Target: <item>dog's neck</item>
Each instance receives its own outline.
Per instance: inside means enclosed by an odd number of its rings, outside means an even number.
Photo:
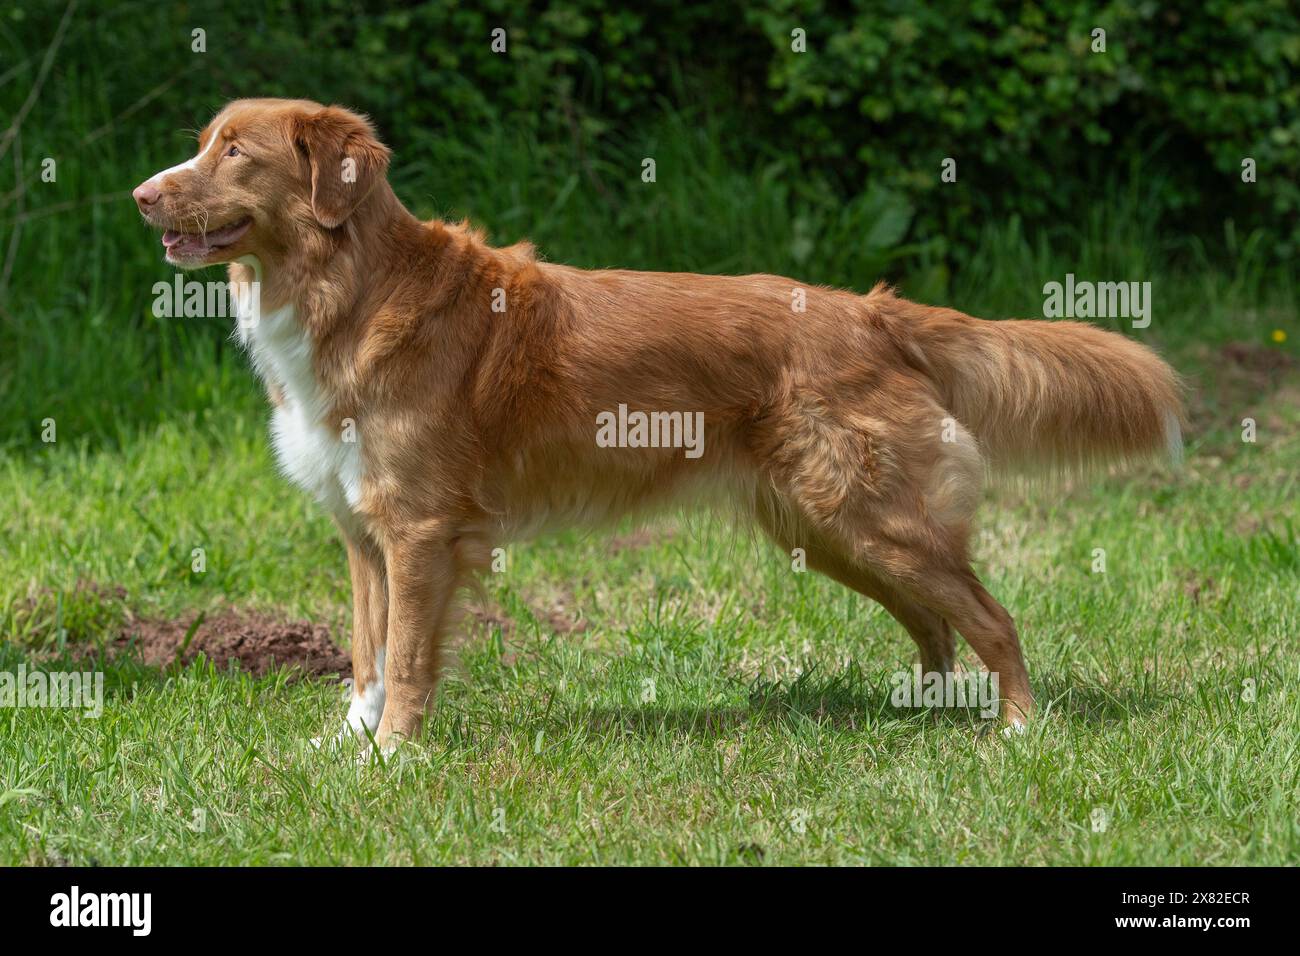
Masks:
[[[500,249],[490,246],[481,231],[464,222],[420,221],[403,205],[386,180],[379,183],[341,226],[327,231],[313,221],[295,224],[279,243],[229,264],[231,286],[258,281],[262,312],[267,313],[291,306],[297,319],[317,342],[362,322],[381,307],[400,280],[412,278],[411,263],[420,261],[421,298],[431,312],[448,306],[470,289],[503,284],[511,271],[536,260],[533,247],[527,242]]]
[[[408,350],[413,340],[427,334],[430,316],[464,315],[467,321],[441,330],[444,350],[465,355],[487,321],[480,309],[458,307],[474,298],[487,302],[507,286],[514,271],[535,261],[533,248],[528,242],[498,250],[487,243],[482,233],[464,223],[422,222],[409,212],[384,180],[337,229],[325,230],[313,221],[299,224],[280,245],[230,263],[229,275],[234,291],[257,282],[259,314],[250,316],[242,309],[237,333],[244,345],[257,353],[260,320],[272,320],[281,335],[286,321],[300,329],[318,381],[330,394],[341,397],[354,395],[361,380],[376,366]],[[275,371],[255,361],[275,399]],[[419,307],[412,308],[412,297],[418,297]]]
[[[362,298],[384,288],[403,245],[414,241],[422,226],[402,204],[386,181],[381,181],[340,227],[324,230],[314,220],[292,223],[278,242],[229,264],[229,279],[236,290],[245,283],[258,282],[262,312],[268,314],[288,306],[314,339],[330,335],[362,305]]]

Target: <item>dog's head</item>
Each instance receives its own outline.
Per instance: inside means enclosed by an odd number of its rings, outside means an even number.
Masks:
[[[166,261],[183,268],[194,268],[254,256],[275,260],[292,254],[295,247],[311,240],[314,233],[339,229],[385,178],[389,153],[365,118],[346,109],[300,100],[259,99],[234,101],[225,107],[200,134],[197,154],[188,161],[155,174],[132,191],[139,210],[150,224],[162,229]]]

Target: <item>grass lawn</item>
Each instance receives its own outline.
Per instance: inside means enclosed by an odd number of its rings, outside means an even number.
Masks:
[[[1300,858],[1300,701],[1297,477],[1300,473],[1300,377],[1283,368],[1260,377],[1250,370],[1263,354],[1186,348],[1174,359],[1214,384],[1194,401],[1202,424],[1179,474],[1158,467],[1051,489],[994,488],[977,545],[981,575],[1018,620],[1042,714],[1025,736],[1006,741],[974,718],[893,708],[889,679],[915,659],[911,640],[882,610],[816,575],[800,574],[769,544],[706,515],[677,515],[612,534],[574,535],[513,546],[470,622],[425,740],[382,764],[314,750],[305,743],[344,714],[344,690],[336,680],[290,680],[284,671],[255,679],[215,661],[159,670],[120,654],[106,661],[106,707],[98,720],[64,709],[0,708],[0,864],[500,863],[1288,863]],[[237,606],[326,623],[346,642],[349,600],[345,558],[327,518],[274,472],[254,400],[226,412],[171,417],[110,442],[67,441],[13,450],[0,470],[0,580],[4,586],[0,670],[57,663],[130,630],[132,620]],[[1245,444],[1231,424],[1247,414],[1258,418],[1258,442]],[[191,571],[192,548],[205,548],[207,571]],[[1106,549],[1106,572],[1093,573],[1094,548]]]

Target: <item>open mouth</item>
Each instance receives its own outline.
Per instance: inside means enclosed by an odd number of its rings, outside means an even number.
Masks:
[[[168,229],[161,235],[168,259],[191,259],[204,258],[213,253],[234,244],[248,231],[252,224],[251,216],[245,218],[220,228],[198,233],[185,233],[172,229]]]

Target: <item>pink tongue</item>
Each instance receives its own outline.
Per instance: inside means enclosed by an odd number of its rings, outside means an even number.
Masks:
[[[173,229],[166,230],[162,236],[162,242],[169,251],[178,247],[201,250],[231,242],[240,237],[251,225],[251,221],[246,219],[225,227],[202,234],[186,234]]]

